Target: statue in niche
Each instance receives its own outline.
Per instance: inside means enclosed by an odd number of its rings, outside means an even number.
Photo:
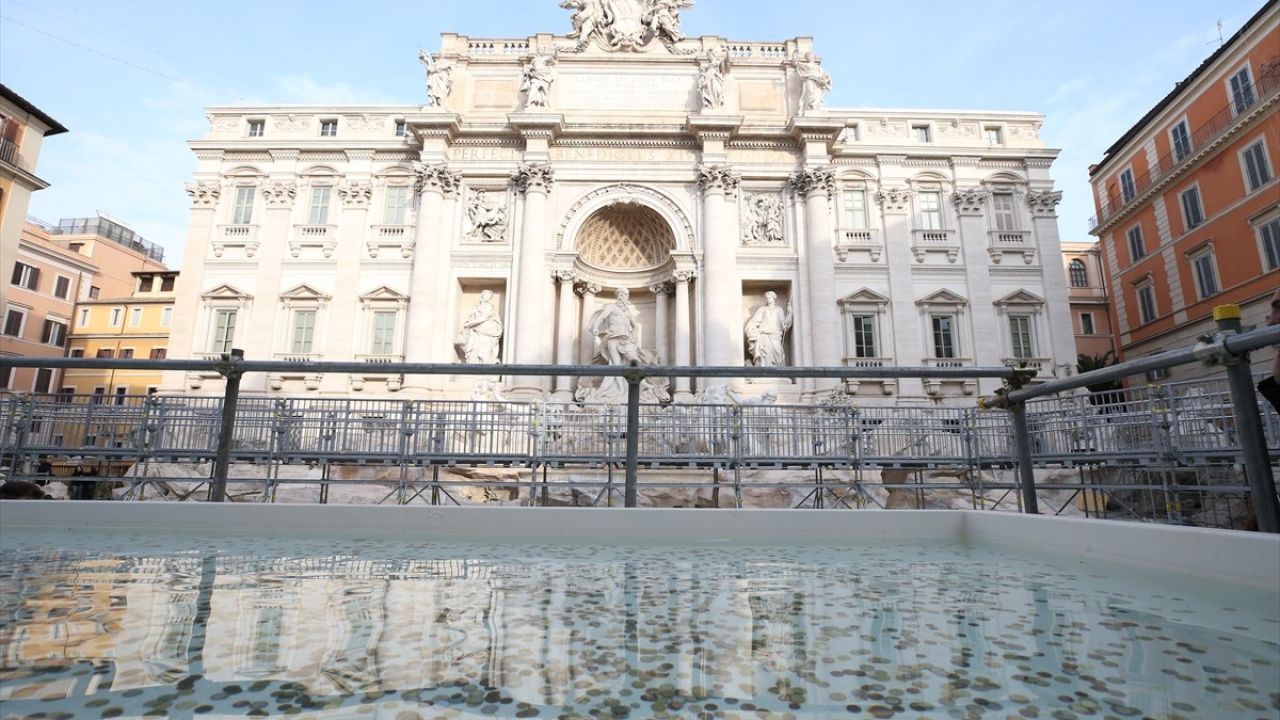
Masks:
[[[529,64],[525,66],[522,79],[521,90],[525,95],[525,108],[544,108],[548,107],[550,86],[554,81],[554,73],[553,66],[557,56],[553,53],[538,53],[531,58]]]
[[[459,354],[467,364],[493,364],[499,361],[499,348],[503,332],[503,326],[493,302],[494,293],[486,289],[480,293],[479,299],[469,315],[464,321],[456,339],[456,346]]]
[[[784,243],[783,220],[783,211],[781,198],[775,194],[761,193],[752,197],[748,210],[750,227],[748,231],[746,245],[775,245]]]
[[[723,51],[719,53],[712,51],[708,52],[707,57],[700,62],[699,88],[703,110],[714,110],[721,109],[724,105],[724,94],[725,76],[728,66],[728,53]]]
[[[760,367],[777,367],[786,365],[785,335],[791,328],[793,316],[790,303],[785,310],[777,306],[777,293],[770,291],[765,294],[766,304],[758,308],[746,325],[745,332],[748,342],[748,350],[752,358],[753,365]]]
[[[419,58],[426,70],[427,76],[426,85],[428,104],[435,107],[444,107],[451,91],[453,82],[451,75],[454,66],[452,62],[444,59],[434,60],[428,51],[422,50],[419,54]]]
[[[820,110],[827,92],[832,86],[831,76],[824,70],[812,52],[807,52],[796,60],[796,69],[802,81],[801,106],[803,110],[808,111]]]
[[[467,207],[467,215],[472,228],[466,237],[483,242],[498,243],[503,242],[507,223],[506,210],[504,205],[496,204],[490,205],[486,200],[486,191],[480,190],[473,193]]]
[[[611,366],[629,366],[633,361],[639,364],[655,364],[657,355],[652,351],[645,351],[640,348],[635,309],[629,301],[629,291],[625,288],[617,288],[615,302],[601,308],[594,313],[589,324],[590,332],[595,336],[595,359]],[[588,403],[621,404],[626,402],[628,391],[627,381],[620,377],[603,377],[594,385],[586,378],[574,395],[579,402]],[[670,400],[664,379],[646,379],[641,382],[641,397],[644,402],[665,402]]]

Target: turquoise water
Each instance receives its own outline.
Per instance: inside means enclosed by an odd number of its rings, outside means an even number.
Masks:
[[[1219,718],[1280,718],[1280,600],[1277,595],[1059,557],[1030,557],[1006,548],[933,545],[763,546],[458,545],[412,542],[91,532],[57,533],[2,532],[0,541],[0,717],[164,717],[599,718]]]

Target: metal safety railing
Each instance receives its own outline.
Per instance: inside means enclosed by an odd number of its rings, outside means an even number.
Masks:
[[[1280,341],[1280,327],[1232,336],[1070,378],[1030,384],[1031,373],[1007,368],[704,368],[574,366],[481,366],[386,364],[386,373],[527,376],[622,376],[629,385],[628,403],[615,406],[557,402],[471,401],[240,396],[239,381],[244,372],[296,372],[300,363],[246,360],[235,354],[219,360],[114,360],[1,358],[0,366],[186,370],[219,373],[227,379],[223,397],[12,395],[0,398],[0,459],[10,479],[76,474],[75,482],[128,482],[124,497],[138,497],[157,480],[193,480],[192,473],[165,476],[159,466],[185,464],[200,467],[210,500],[226,499],[229,482],[253,486],[265,502],[290,483],[320,483],[323,503],[330,485],[348,482],[390,486],[383,500],[458,502],[451,489],[464,486],[546,502],[549,494],[569,492],[574,504],[637,504],[640,471],[666,474],[643,488],[708,489],[708,473],[715,506],[722,488],[741,506],[745,491],[796,492],[793,506],[848,507],[916,502],[933,491],[967,494],[976,507],[1012,507],[1036,513],[1041,494],[1061,490],[1054,512],[1071,502],[1088,514],[1105,514],[1094,495],[1104,493],[1106,507],[1138,502],[1124,492],[1138,493],[1151,510],[1128,515],[1182,521],[1188,508],[1211,505],[1209,494],[1237,499],[1264,524],[1266,487],[1275,498],[1268,454],[1280,458],[1280,418],[1260,411],[1251,387],[1246,353]],[[981,407],[861,407],[851,395],[833,404],[641,403],[640,384],[649,377],[690,376],[708,381],[731,377],[816,378],[818,382],[849,378],[1003,379],[1007,388]],[[1178,385],[1144,386],[1102,395],[1059,394],[1091,384],[1166,367],[1205,362],[1223,364],[1227,377]],[[307,373],[364,372],[364,364],[307,362]],[[783,470],[783,480],[743,479],[744,473]],[[864,480],[873,471],[884,477],[878,499]],[[316,470],[304,478],[282,471],[289,466]],[[85,481],[85,467],[108,474]],[[1063,482],[1063,470],[1078,472],[1078,481]],[[1035,470],[1057,478],[1037,485]],[[1235,389],[1242,371],[1248,394]],[[496,469],[477,478],[475,468]],[[1245,467],[1248,484],[1236,479]]]

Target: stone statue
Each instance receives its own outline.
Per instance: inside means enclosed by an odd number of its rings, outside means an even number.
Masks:
[[[832,87],[832,80],[829,74],[822,68],[812,52],[807,52],[796,60],[796,69],[802,80],[801,107],[804,111],[820,110],[827,92]]]
[[[700,64],[699,87],[701,98],[701,106],[703,110],[716,110],[722,108],[724,104],[724,94],[725,74],[727,70],[728,60],[728,52],[717,54],[712,50]]]
[[[604,10],[599,0],[563,0],[560,5],[561,8],[575,10],[571,20],[574,30],[566,36],[572,39],[579,39],[584,42],[590,39],[603,19]]]
[[[680,10],[690,8],[694,4],[693,0],[651,0],[651,4],[642,17],[642,22],[651,33],[667,44],[679,42],[685,37],[680,30],[680,21],[679,14]]]
[[[522,79],[521,90],[525,95],[525,108],[548,107],[550,85],[554,82],[554,73],[553,66],[556,58],[554,53],[538,53],[531,58],[529,64],[525,66]]]
[[[427,75],[426,86],[428,102],[431,106],[444,108],[451,90],[453,82],[451,75],[454,66],[452,62],[444,59],[434,60],[428,51],[422,50],[419,54],[419,58],[426,70]]]
[[[467,207],[467,215],[472,228],[466,237],[483,242],[503,243],[507,222],[505,205],[495,204],[491,206],[486,202],[486,192],[481,190],[473,193]]]
[[[765,294],[766,304],[758,308],[746,325],[745,332],[748,342],[748,350],[756,367],[777,367],[786,365],[786,356],[784,338],[792,324],[792,311],[790,305],[784,310],[776,305],[777,293],[770,291]]]
[[[503,326],[493,302],[494,294],[489,290],[483,290],[470,314],[464,321],[456,339],[456,348],[466,364],[493,364],[499,361],[499,348],[503,332]]]
[[[781,198],[777,194],[761,193],[752,197],[749,208],[749,226],[746,245],[775,245],[784,243],[783,222],[783,211]]]
[[[652,364],[656,360],[654,353],[640,350],[636,311],[629,301],[629,291],[625,288],[617,288],[615,302],[598,309],[592,317],[588,328],[595,338],[595,360],[603,360],[603,364],[614,366],[629,366],[633,361],[639,364]],[[628,392],[627,381],[620,377],[602,377],[597,386],[586,382],[580,385],[575,397],[579,402],[617,404],[626,402]],[[645,379],[641,384],[642,399],[647,402],[665,402],[669,400],[665,385],[655,380]]]

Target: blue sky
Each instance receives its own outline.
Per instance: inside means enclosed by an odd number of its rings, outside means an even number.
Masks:
[[[567,33],[570,13],[551,0],[224,0],[0,0],[0,80],[72,130],[46,141],[37,172],[53,186],[34,195],[29,214],[48,221],[103,212],[122,219],[165,248],[170,265],[179,264],[189,206],[183,188],[196,164],[185,142],[205,132],[204,106],[241,104],[422,103],[422,72],[416,57],[419,48],[438,49],[440,33],[450,31],[477,37],[523,37],[539,32]],[[1059,208],[1063,240],[1087,239],[1087,220],[1093,213],[1086,166],[1217,46],[1219,20],[1227,38],[1262,5],[1261,0],[1160,0],[989,0],[979,3],[927,0],[888,3],[857,0],[702,0],[681,16],[685,33],[741,40],[777,40],[807,34],[835,81],[828,106],[1025,110],[1045,113],[1044,140],[1063,151],[1052,172],[1065,197]]]

